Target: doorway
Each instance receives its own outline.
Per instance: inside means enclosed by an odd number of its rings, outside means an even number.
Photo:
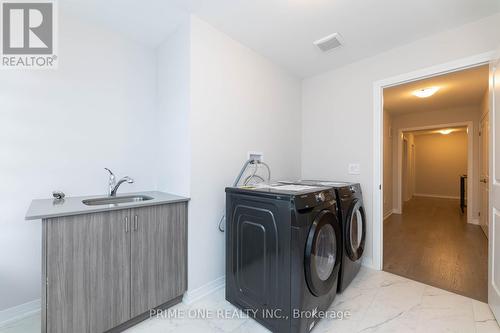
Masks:
[[[483,229],[487,228],[487,207],[488,157],[487,153],[488,120],[484,105],[488,95],[488,66],[483,65],[394,86],[384,89],[383,136],[383,167],[384,221],[382,225],[383,269],[418,281],[483,301],[487,301],[488,285],[488,244]],[[461,211],[460,196],[468,206]]]

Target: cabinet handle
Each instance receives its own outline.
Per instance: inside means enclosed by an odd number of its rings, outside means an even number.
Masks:
[[[135,215],[134,218],[134,229],[135,231],[138,230],[138,215]]]
[[[129,231],[129,221],[128,217],[126,217],[124,218],[125,222],[125,232],[128,233]]]

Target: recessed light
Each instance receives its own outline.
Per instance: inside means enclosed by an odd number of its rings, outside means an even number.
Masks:
[[[423,89],[417,90],[413,92],[413,95],[418,97],[421,98],[426,98],[431,96],[437,92],[440,88],[438,87],[429,87]]]
[[[441,130],[438,132],[444,135],[448,135],[449,134],[454,130],[450,129],[446,129],[445,130]]]

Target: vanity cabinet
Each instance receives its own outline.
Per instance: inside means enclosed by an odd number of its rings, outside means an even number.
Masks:
[[[186,221],[186,210],[182,204],[173,204],[131,209],[132,229],[131,250],[131,315],[134,317],[182,294],[186,289],[187,282],[186,267],[187,251],[186,247],[187,241],[186,225],[182,221]]]
[[[118,332],[147,317],[150,309],[162,306],[167,307],[180,301],[187,286],[187,202],[137,207],[133,208],[43,219],[43,240],[42,269],[43,274],[42,307],[42,332],[53,333],[101,333],[109,330]]]

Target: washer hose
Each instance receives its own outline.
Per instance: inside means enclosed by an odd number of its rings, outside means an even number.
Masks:
[[[236,187],[250,164],[254,164],[255,166],[254,170],[252,175],[246,177],[243,183],[246,186],[252,179],[256,179],[261,180],[258,182],[262,182],[266,181],[261,176],[257,175],[256,174],[259,168],[259,164],[264,165],[267,170],[268,176],[267,181],[270,181],[271,177],[271,171],[269,165],[261,161],[248,159],[244,164],[234,182],[232,187]],[[218,226],[219,231],[224,232],[223,224],[225,219],[225,215],[224,213],[219,221]]]

